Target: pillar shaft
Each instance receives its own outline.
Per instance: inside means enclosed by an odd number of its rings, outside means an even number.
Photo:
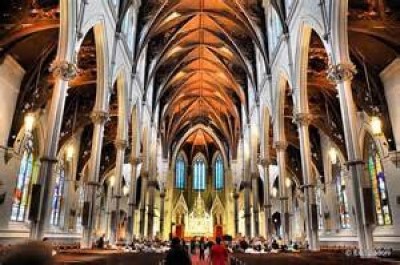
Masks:
[[[132,158],[131,159],[131,177],[130,190],[129,197],[128,228],[128,233],[127,238],[128,242],[134,240],[135,225],[135,221],[136,199],[136,191],[137,187],[136,185],[137,181],[136,176],[137,178],[137,167],[140,163],[140,159],[134,157]]]
[[[65,76],[65,71],[63,71],[62,64],[57,64],[53,70],[56,81],[53,89],[49,112],[47,120],[45,135],[44,155],[41,159],[41,163],[38,183],[41,187],[40,201],[32,201],[32,203],[39,203],[39,211],[36,220],[32,221],[31,228],[30,238],[39,240],[43,238],[45,230],[49,223],[49,219],[52,207],[51,204],[51,198],[53,194],[53,185],[54,187],[53,179],[54,165],[56,164],[57,160],[58,141],[60,133],[66,95],[67,81],[74,77],[74,75],[69,76]],[[73,65],[63,61],[64,65]]]
[[[148,179],[147,174],[143,174],[142,177],[141,197],[140,210],[140,234],[142,237],[145,236],[145,222],[146,204],[147,186]]]
[[[239,199],[239,195],[235,190],[234,197],[234,218],[235,234],[238,235],[239,233],[239,205],[238,201]]]
[[[152,180],[148,183],[148,228],[147,235],[150,239],[151,238],[154,236],[154,211],[155,199],[155,195],[156,181]]]
[[[269,165],[268,160],[264,159],[260,162],[263,167],[264,175],[264,187],[263,185],[264,193],[264,199],[263,206],[264,204],[265,234],[266,238],[268,239],[272,238],[271,237],[272,217],[271,212],[270,189],[269,174]]]
[[[164,236],[164,221],[165,203],[165,192],[163,191],[160,195],[160,235],[162,239]]]
[[[254,230],[254,236],[258,236],[260,235],[259,226],[259,208],[258,185],[258,175],[254,173],[252,176],[252,181],[253,199],[253,212]]]
[[[127,142],[121,139],[117,139],[115,143],[116,149],[116,158],[115,181],[115,193],[114,197],[115,201],[115,222],[111,225],[113,225],[112,230],[113,234],[111,242],[114,243],[118,242],[120,233],[120,202],[123,195],[122,192],[122,185],[123,171],[125,155],[125,151],[127,146]]]
[[[365,209],[361,181],[364,171],[364,166],[362,160],[360,147],[358,143],[359,139],[359,134],[357,131],[357,124],[356,109],[353,97],[351,85],[351,81],[356,70],[352,64],[338,64],[330,67],[328,76],[330,80],[336,82],[338,90],[345,137],[346,146],[348,158],[349,159],[348,164],[351,174],[354,203],[355,217],[357,233],[358,233],[360,253],[363,256],[367,256],[372,255],[373,244],[372,233],[371,229],[368,227],[364,210]]]
[[[99,183],[99,173],[101,157],[101,152],[103,143],[104,129],[104,124],[108,117],[108,113],[101,111],[96,111],[92,113],[92,120],[94,124],[93,136],[92,139],[91,156],[89,162],[89,170],[88,183],[86,184],[85,197],[85,204],[88,205],[87,211],[88,220],[87,225],[84,226],[83,246],[88,248],[92,246],[92,240],[95,223],[96,209],[96,193]]]
[[[310,118],[309,114],[304,113],[296,114],[296,120],[298,127],[300,146],[302,167],[302,171],[304,186],[304,204],[306,224],[306,233],[308,241],[309,247],[312,250],[319,250],[318,241],[318,235],[317,212],[315,193],[314,186],[315,188],[315,182],[312,176],[311,163],[311,151],[309,135],[309,126]]]
[[[277,154],[277,159],[279,171],[279,194],[281,218],[282,236],[283,242],[287,243],[289,239],[288,237],[289,235],[288,230],[289,232],[289,221],[288,217],[289,213],[288,202],[288,196],[286,184],[286,150],[287,146],[286,142],[275,142],[275,146]]]

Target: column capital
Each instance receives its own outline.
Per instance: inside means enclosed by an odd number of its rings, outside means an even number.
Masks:
[[[294,115],[294,122],[298,124],[299,125],[309,125],[312,120],[312,115],[308,113],[297,113],[295,114]]]
[[[163,193],[160,193],[160,197],[162,200],[165,199],[166,195],[165,192],[161,192]]]
[[[242,181],[242,184],[245,189],[247,188],[251,188],[252,184],[251,186],[251,181]]]
[[[328,80],[337,84],[347,81],[351,81],[356,73],[357,73],[356,67],[354,64],[350,63],[344,63],[340,64],[334,65],[329,65],[328,72],[327,70],[328,77],[327,75]]]
[[[274,143],[274,148],[278,151],[286,151],[288,145],[286,141],[278,141]]]
[[[147,186],[149,187],[153,187],[156,188],[158,183],[158,181],[156,180],[150,180],[147,182]]]
[[[131,157],[130,160],[131,165],[135,165],[136,166],[140,164],[141,162],[142,164],[143,159],[139,157]]]
[[[69,62],[65,60],[54,60],[51,65],[49,69],[50,72],[52,72],[54,77],[62,79],[64,81],[69,81],[75,78],[77,74],[78,70],[76,64]]]
[[[266,167],[269,166],[270,162],[270,160],[266,158],[261,158],[263,159],[259,159],[259,165],[264,166],[262,167]]]
[[[96,124],[104,124],[107,120],[109,118],[109,114],[108,112],[99,110],[100,111],[93,111],[90,116],[93,123]]]
[[[126,149],[128,146],[128,141],[123,139],[116,139],[114,143],[115,146],[117,150]]]
[[[238,200],[240,196],[241,195],[237,192],[234,192],[233,197],[235,200]]]

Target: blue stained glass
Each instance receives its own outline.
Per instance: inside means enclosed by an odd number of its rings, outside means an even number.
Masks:
[[[184,189],[185,187],[185,162],[182,156],[179,156],[176,163],[176,188],[179,189]]]
[[[205,190],[206,186],[206,170],[205,163],[204,159],[200,157],[201,158],[197,158],[194,163],[194,167],[193,188],[195,190]]]
[[[221,156],[219,155],[216,160],[215,165],[215,189],[218,190],[219,190],[223,189],[224,185],[224,177],[223,162]]]

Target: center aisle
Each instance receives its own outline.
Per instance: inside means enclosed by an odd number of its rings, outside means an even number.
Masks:
[[[209,263],[205,260],[206,261],[202,261],[200,260],[198,251],[196,251],[196,254],[191,256],[192,264],[193,265],[209,265]]]

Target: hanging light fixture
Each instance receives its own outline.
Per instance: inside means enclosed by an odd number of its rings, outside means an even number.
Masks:
[[[371,119],[371,125],[372,133],[377,136],[382,134],[382,122],[380,118],[376,116],[373,116]]]
[[[34,128],[35,120],[36,120],[34,115],[33,113],[29,113],[25,115],[24,120],[24,124],[25,132],[29,132],[28,133],[32,132],[33,128]]]
[[[328,152],[330,160],[332,164],[336,164],[337,162],[337,155],[338,157],[337,151],[335,147],[331,147],[329,151]]]

